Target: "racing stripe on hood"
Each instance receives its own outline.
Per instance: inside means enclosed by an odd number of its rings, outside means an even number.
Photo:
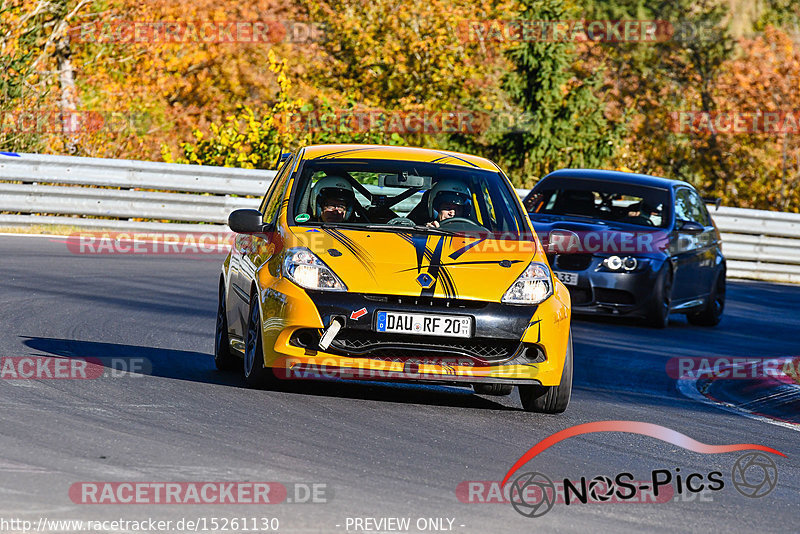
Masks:
[[[334,229],[323,228],[323,231],[332,237],[349,251],[365,268],[373,279],[375,279],[373,260],[370,254],[366,251],[357,243],[342,233],[338,230]]]
[[[428,237],[424,235],[414,235],[398,233],[397,235],[414,246],[417,254],[417,272],[421,272],[423,257],[428,260],[429,264],[427,272],[435,281],[430,288],[423,289],[420,296],[433,296],[436,284],[440,279],[442,282],[442,289],[446,297],[451,298],[457,297],[458,293],[451,274],[447,268],[441,264],[441,256],[445,239],[451,242],[453,238],[443,236],[439,238],[435,251],[432,251],[426,246]]]
[[[478,240],[468,244],[462,247],[456,251],[450,254],[449,257],[454,260],[458,259],[460,256],[472,248],[476,246],[486,240],[486,236],[482,236]]]

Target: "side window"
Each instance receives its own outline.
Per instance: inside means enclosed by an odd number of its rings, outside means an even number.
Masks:
[[[680,188],[676,194],[676,212],[675,210],[676,219],[682,219],[696,222],[704,226],[710,226],[711,224],[709,215],[705,206],[698,194],[691,190],[684,188]]]
[[[263,200],[259,210],[263,215],[263,221],[266,223],[272,223],[278,211],[285,189],[288,177],[291,173],[289,171],[293,164],[294,158],[290,158],[282,167],[271,184]]]
[[[692,220],[690,214],[689,189],[681,188],[676,191],[675,210],[675,220]]]
[[[711,226],[710,216],[709,215],[705,204],[700,196],[695,191],[690,192],[691,213],[692,219],[705,227]]]

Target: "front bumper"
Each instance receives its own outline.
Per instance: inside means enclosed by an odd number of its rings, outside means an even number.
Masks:
[[[305,291],[283,279],[275,289],[262,291],[262,317],[271,317],[264,322],[264,363],[285,378],[323,378],[330,376],[345,378],[460,383],[496,383],[557,385],[560,380],[569,332],[569,296],[561,284],[556,284],[556,294],[538,306],[517,306],[488,302],[425,297]],[[376,311],[400,311],[404,312],[467,315],[473,318],[473,338],[441,338],[433,336],[379,333],[374,330]],[[344,326],[329,347],[323,351],[317,345],[322,332],[335,319]]]
[[[643,317],[650,302],[660,268],[664,260],[645,258],[648,262],[646,266],[631,272],[612,272],[604,270],[600,267],[605,257],[587,255],[563,254],[556,254],[548,258],[554,272],[565,272],[575,274],[578,278],[577,283],[567,285],[572,301],[572,309],[575,314],[591,315]]]

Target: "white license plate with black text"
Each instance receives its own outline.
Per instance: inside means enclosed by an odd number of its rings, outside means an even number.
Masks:
[[[472,336],[472,317],[464,316],[408,313],[385,311],[378,311],[376,315],[376,331],[385,332],[458,337],[466,338]]]
[[[555,276],[565,284],[568,285],[577,285],[579,277],[577,273],[565,272],[554,271]]]

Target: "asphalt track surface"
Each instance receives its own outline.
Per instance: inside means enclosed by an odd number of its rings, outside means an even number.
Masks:
[[[785,532],[796,530],[800,507],[800,433],[683,398],[664,369],[672,356],[786,356],[800,353],[800,288],[762,283],[730,282],[726,314],[718,329],[692,327],[678,314],[664,332],[619,321],[573,321],[576,385],[568,412],[554,417],[522,412],[516,392],[509,397],[478,396],[459,388],[377,384],[301,382],[273,391],[247,389],[238,374],[215,372],[212,357],[217,279],[222,256],[93,256],[72,254],[60,238],[0,237],[1,356],[117,357],[146,359],[152,366],[150,373],[84,380],[0,380],[0,518],[99,519],[278,517],[281,532],[346,532],[347,518],[409,517],[414,533],[416,518],[451,518],[454,532],[612,531]],[[612,419],[660,424],[707,444],[755,443],[772,447],[787,455],[775,458],[779,476],[777,488],[764,498],[746,498],[733,489],[730,470],[741,453],[701,454],[646,436],[618,432],[581,435],[552,446],[519,471],[540,471],[554,480],[631,472],[637,480],[649,479],[653,469],[681,469],[681,473],[722,471],[726,487],[703,499],[686,496],[658,504],[557,504],[544,517],[524,518],[508,504],[469,504],[460,502],[454,490],[462,480],[501,480],[513,463],[536,442],[572,425]],[[69,497],[69,487],[79,481],[267,481],[326,484],[333,498],[325,504],[227,505],[76,505]]]

